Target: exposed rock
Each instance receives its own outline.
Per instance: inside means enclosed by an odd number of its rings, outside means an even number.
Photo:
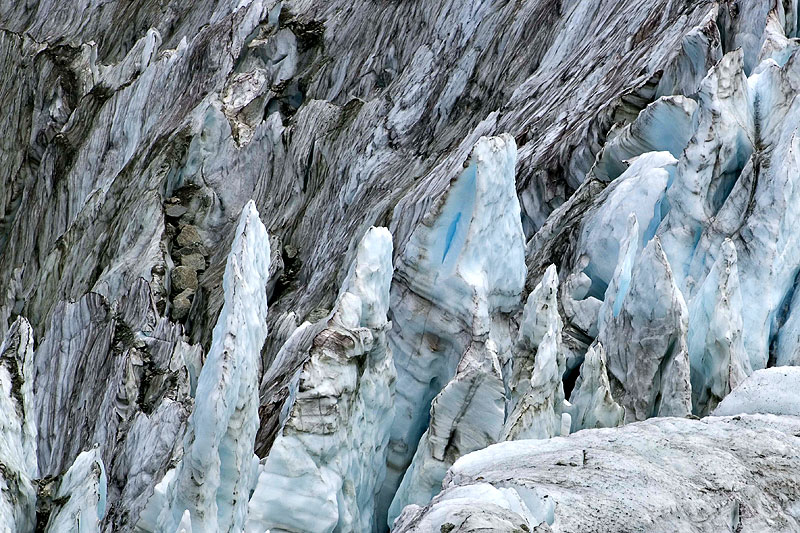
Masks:
[[[170,205],[165,209],[165,213],[168,218],[174,219],[178,219],[182,216],[188,212],[188,210],[186,207],[179,205]]]
[[[174,268],[171,272],[172,293],[181,293],[187,290],[195,291],[198,287],[198,280],[196,270],[189,266],[185,266],[181,265]]]
[[[266,288],[270,257],[268,236],[253,202],[249,202],[242,211],[226,266],[223,282],[225,289],[225,304],[215,327],[212,345],[198,378],[195,405],[183,437],[183,454],[177,465],[162,481],[162,488],[155,491],[137,525],[139,529],[152,532],[175,531],[183,519],[186,510],[190,513],[192,532],[242,531],[247,512],[247,503],[254,480],[253,456],[258,420],[258,371],[261,347],[267,334],[266,317],[267,313]]]
[[[191,298],[194,293],[194,289],[186,289],[175,297],[172,302],[171,316],[173,320],[180,321],[184,320],[187,316],[191,308],[192,302]]]
[[[200,253],[185,253],[181,254],[180,258],[180,262],[181,266],[187,267],[198,272],[204,271],[206,268],[206,260],[204,256]]]
[[[204,242],[196,226],[190,225],[186,225],[181,227],[180,231],[176,238],[176,244],[181,247],[195,246]]]

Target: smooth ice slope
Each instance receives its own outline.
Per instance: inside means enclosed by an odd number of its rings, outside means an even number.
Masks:
[[[756,371],[725,397],[712,413],[715,416],[722,416],[759,413],[766,414],[800,416],[800,396],[798,392],[800,388],[800,367],[775,367]]]

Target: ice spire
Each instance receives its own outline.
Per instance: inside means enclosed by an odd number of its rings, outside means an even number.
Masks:
[[[261,349],[267,334],[267,285],[270,253],[268,235],[252,200],[242,210],[223,277],[224,303],[213,332],[211,347],[198,379],[195,405],[183,443],[183,457],[166,489],[164,506],[154,527],[159,532],[173,533],[184,520],[185,511],[189,512],[193,533],[242,532],[253,480],[251,476],[255,437],[258,426],[258,381]]]

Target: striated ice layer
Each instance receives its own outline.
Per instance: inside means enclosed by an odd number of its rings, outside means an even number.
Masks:
[[[391,525],[405,506],[411,504],[424,505],[440,491],[442,482],[449,467],[462,455],[484,448],[501,440],[506,399],[500,363],[492,343],[486,346],[469,348],[461,360],[455,376],[434,399],[431,406],[429,426],[421,438],[411,464],[406,472],[390,507],[388,520]]]
[[[39,476],[36,458],[36,448],[37,430],[34,419],[32,386],[33,370],[33,331],[27,320],[20,317],[11,325],[0,345],[0,466],[0,530],[18,533],[32,533],[36,526],[36,489],[33,480]]]
[[[267,286],[270,254],[268,236],[252,200],[242,210],[223,277],[224,304],[213,333],[211,347],[198,379],[194,410],[190,417],[186,434],[183,440],[183,457],[172,474],[169,483],[154,495],[144,516],[157,517],[154,523],[140,523],[139,527],[147,531],[174,532],[188,510],[194,533],[242,531],[252,482],[251,473],[255,436],[258,426],[258,380],[261,348],[267,335]]]
[[[682,157],[668,195],[671,209],[658,233],[684,295],[690,303],[714,264],[723,253],[723,240],[730,238],[738,253],[738,272],[743,301],[748,303],[742,309],[742,334],[744,346],[753,369],[765,368],[772,353],[782,360],[791,360],[789,343],[781,342],[781,330],[791,314],[793,289],[800,265],[800,241],[795,230],[800,220],[795,206],[799,198],[796,122],[800,114],[800,103],[793,97],[800,75],[795,53],[778,63],[773,57],[777,29],[774,24],[767,27],[763,61],[755,67],[749,77],[742,51],[731,51],[706,77],[699,92],[692,139]]]
[[[697,105],[695,101],[684,96],[677,95],[662,97],[647,106],[632,123],[618,131],[612,130],[609,134],[610,139],[598,156],[590,175],[602,181],[615,181],[628,170],[634,158],[650,152],[668,152],[677,160],[690,140],[691,120]]]
[[[325,329],[314,337],[308,360],[303,367],[289,406],[287,418],[267,457],[258,466],[258,478],[248,507],[249,511],[245,529],[248,533],[262,533],[267,530],[316,532],[349,531],[372,531],[375,511],[375,496],[385,474],[386,452],[394,406],[393,401],[396,375],[391,351],[387,344],[389,293],[392,276],[392,236],[385,228],[371,228],[359,244],[354,263],[342,287],[335,310]]]
[[[518,309],[526,275],[524,237],[515,185],[516,146],[512,136],[504,134],[498,137],[480,138],[474,146],[461,174],[452,181],[446,195],[426,216],[413,232],[397,260],[395,280],[392,286],[391,316],[393,328],[389,337],[398,373],[395,419],[392,428],[386,480],[379,496],[378,514],[384,521],[393,496],[427,426],[431,401],[453,377],[463,356],[472,345],[487,345],[492,341],[502,366],[508,361],[511,345],[510,314]]]
[[[614,427],[621,425],[624,419],[624,410],[613,398],[608,378],[605,351],[601,343],[597,342],[590,346],[580,369],[580,374],[570,397],[571,409],[571,432],[583,429]]]
[[[722,253],[712,268],[689,307],[689,330],[688,345],[691,373],[693,412],[701,416],[714,409],[719,402],[751,373],[750,361],[744,349],[742,333],[742,299],[739,284],[736,249],[731,240],[727,239],[722,244]]]
[[[100,455],[99,448],[95,447],[78,455],[73,464],[63,476],[53,497],[54,505],[45,529],[45,533],[97,533],[101,531],[100,524],[106,513],[107,497],[107,478],[104,464]]]

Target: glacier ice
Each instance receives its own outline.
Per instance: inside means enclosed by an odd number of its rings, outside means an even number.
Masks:
[[[389,509],[388,521],[391,525],[408,504],[424,505],[438,493],[447,470],[462,455],[478,450],[501,440],[505,415],[506,395],[500,363],[490,340],[485,346],[472,345],[463,356],[455,376],[433,400],[430,409],[430,422],[418,445],[410,466],[406,471]]]
[[[601,343],[595,342],[588,349],[580,369],[580,373],[569,400],[571,405],[570,412],[572,419],[571,432],[583,429],[614,427],[621,425],[624,419],[624,410],[613,398],[608,378],[605,351]]]
[[[756,371],[746,379],[720,402],[712,412],[713,416],[725,416],[745,414],[766,414],[800,416],[800,399],[797,394],[800,377],[800,368],[793,366],[768,368]]]
[[[32,387],[33,369],[33,331],[27,320],[20,316],[9,328],[0,345],[0,465],[0,530],[12,532],[33,533],[36,523],[36,489],[34,482],[39,472],[36,457],[37,428],[34,422]]]
[[[239,531],[243,528],[252,481],[251,466],[258,421],[258,378],[261,348],[267,335],[267,286],[270,255],[268,235],[252,200],[242,209],[223,278],[225,302],[214,330],[212,344],[199,376],[194,406],[183,441],[183,455],[163,493],[157,492],[148,504],[153,509],[150,516],[158,516],[155,523],[139,523],[142,530],[173,532],[189,510],[193,532]]]
[[[447,473],[442,492],[425,507],[409,506],[400,518],[394,533],[444,531],[550,531],[557,533],[580,531],[736,531],[794,531],[800,527],[794,500],[784,497],[773,482],[787,483],[791,494],[797,489],[795,470],[800,467],[800,451],[795,435],[800,429],[800,419],[791,416],[743,415],[736,417],[709,417],[699,420],[680,418],[655,418],[614,428],[581,431],[566,438],[502,442],[460,458]]]
[[[703,415],[714,409],[719,402],[751,373],[750,361],[745,351],[742,336],[742,315],[743,305],[739,284],[736,249],[732,241],[727,238],[722,245],[722,252],[689,306],[689,327],[688,346],[691,374],[693,413]]]
[[[513,378],[510,407],[503,434],[504,439],[538,439],[549,438],[561,434],[563,416],[568,415],[562,380],[566,367],[566,362],[562,342],[562,322],[557,309],[557,286],[558,278],[555,266],[551,265],[547,269],[541,281],[529,296],[524,309],[517,342],[513,351]]]
[[[389,447],[386,480],[379,496],[377,515],[385,517],[394,494],[425,430],[431,401],[453,377],[463,356],[473,343],[484,344],[493,341],[501,366],[508,362],[510,347],[509,315],[519,307],[526,274],[524,238],[515,184],[516,144],[509,134],[496,137],[481,137],[474,146],[461,173],[451,184],[446,196],[436,205],[412,234],[397,260],[390,308],[393,325],[389,339],[397,370],[396,410]]]
[[[392,236],[385,228],[370,228],[358,246],[353,264],[344,282],[333,315],[327,322],[327,327],[314,337],[308,360],[303,367],[289,401],[286,420],[268,455],[258,466],[258,478],[250,501],[245,531],[255,533],[271,530],[320,532],[373,530],[375,496],[385,473],[386,452],[392,415],[396,374],[391,351],[387,344],[386,335],[391,326],[387,319],[390,285],[392,277]]]
[[[107,509],[107,482],[106,471],[97,446],[78,455],[73,463],[63,476],[53,497],[54,505],[45,529],[45,533],[64,533],[68,532],[85,533],[100,533],[102,520],[105,516]]]
[[[338,1],[197,0],[190,9],[176,0],[120,6],[33,1],[0,7],[0,68],[0,129],[0,372],[2,481],[0,523],[14,530],[71,530],[79,510],[82,528],[105,531],[382,530],[397,516],[396,529],[426,531],[637,529],[797,530],[797,488],[791,367],[800,361],[800,240],[798,236],[799,2],[790,0],[675,2],[670,0],[569,2],[559,11],[543,0],[524,2],[387,2],[371,10]],[[192,299],[172,292],[191,251],[198,274]],[[254,230],[265,255],[250,263],[232,248],[250,241]],[[268,236],[258,222],[243,235],[236,218],[258,207]],[[232,283],[225,268],[234,262],[248,271]],[[200,236],[185,250],[187,226]]]
[[[633,160],[639,156],[651,152],[669,152],[677,160],[690,140],[691,122],[698,103],[685,96],[676,95],[662,97],[650,104],[638,115],[634,121],[620,130],[608,132],[610,139],[598,155],[597,160],[589,175],[603,181],[613,181],[621,177],[630,167]],[[637,191],[646,192],[651,187],[647,183],[647,187],[636,188]]]
[[[509,392],[507,411],[511,413],[524,395],[530,390],[534,372],[536,355],[539,346],[552,328],[551,341],[556,341],[555,335],[560,335],[563,324],[558,311],[558,275],[555,265],[549,265],[542,278],[529,295],[524,306],[516,342],[512,351],[510,378],[506,379]],[[564,371],[562,362],[560,371]]]
[[[688,323],[687,308],[680,291],[677,287],[669,264],[658,237],[654,237],[643,249],[632,266],[628,264],[628,251],[636,248],[632,240],[637,239],[635,216],[632,216],[631,232],[626,239],[626,253],[622,254],[614,279],[607,292],[606,299],[614,302],[603,309],[612,308],[601,317],[598,341],[606,348],[609,377],[613,382],[612,387],[625,411],[626,421],[643,420],[652,416],[684,416],[691,412],[690,370],[686,340]],[[616,289],[616,294],[610,294],[612,289]]]

